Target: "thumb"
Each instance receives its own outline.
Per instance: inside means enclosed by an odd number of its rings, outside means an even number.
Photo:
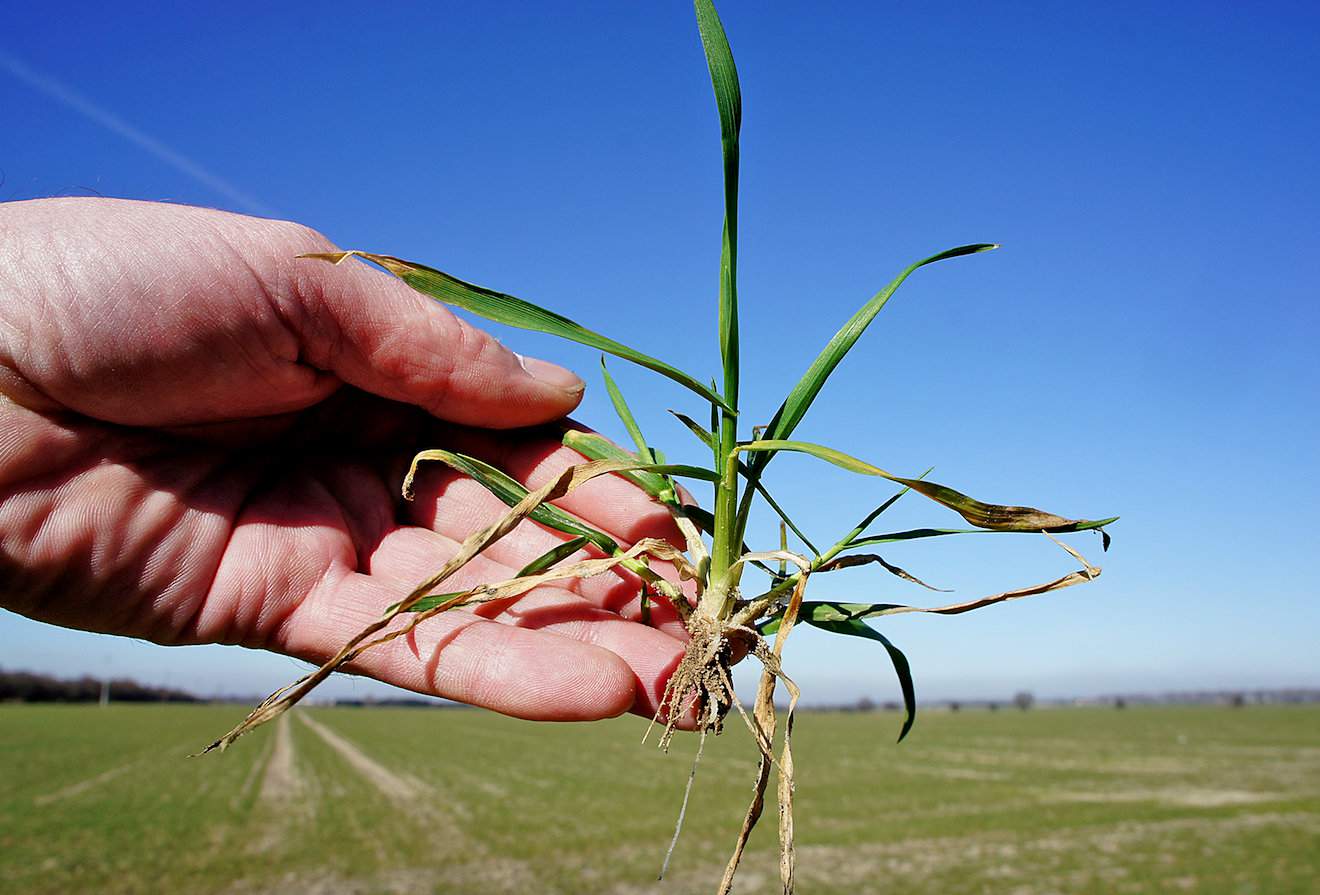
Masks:
[[[332,265],[312,258],[294,261],[291,296],[296,306],[291,315],[308,362],[367,392],[420,406],[439,419],[483,428],[509,428],[533,425],[565,417],[581,400],[585,384],[575,373],[550,362],[513,353],[486,332],[466,323],[444,306],[417,293],[394,277],[359,263]],[[308,251],[323,252],[334,248],[321,243]]]

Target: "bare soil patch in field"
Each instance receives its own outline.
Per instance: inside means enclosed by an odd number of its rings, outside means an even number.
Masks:
[[[43,806],[66,799],[75,798],[122,775],[135,767],[139,762],[129,762],[117,766],[92,777],[51,792],[34,797],[33,801],[36,806]]]
[[[1185,807],[1215,807],[1290,800],[1290,796],[1286,793],[1220,789],[1174,787],[1170,788],[1086,791],[1062,791],[1049,793],[1044,797],[1045,801],[1108,803],[1148,802]]]
[[[805,891],[875,893],[937,887],[943,875],[954,874],[961,890],[1033,895],[1063,891],[1059,879],[1070,878],[1080,885],[1106,876],[1125,877],[1130,869],[1114,864],[1115,856],[1131,855],[1133,847],[1150,842],[1169,842],[1179,835],[1194,837],[1200,849],[1210,849],[1251,829],[1292,827],[1320,835],[1320,814],[1309,812],[1271,813],[1218,818],[1182,818],[1173,820],[1083,827],[1037,838],[1025,838],[1002,833],[903,840],[847,846],[804,845],[800,847],[799,882]],[[759,850],[748,855],[750,873],[740,881],[739,892],[746,895],[779,892],[778,879],[756,872],[773,864],[773,855]],[[715,866],[685,866],[665,880],[677,892],[700,891]],[[1177,890],[1200,885],[1195,877],[1166,878],[1163,888]],[[613,892],[640,895],[653,889],[640,884],[620,887]],[[1032,880],[1048,869],[1049,881]]]
[[[411,811],[415,810],[434,793],[428,785],[410,775],[397,774],[369,757],[358,747],[325,726],[304,714],[299,714],[300,720],[378,791],[392,801]]]
[[[299,801],[306,790],[299,770],[287,716],[281,718],[277,724],[273,744],[262,779],[259,797],[261,801],[281,806]]]
[[[386,876],[358,879],[301,878],[292,882],[288,891],[331,892],[381,891],[390,892],[434,891],[436,886],[471,886],[473,891],[532,891],[538,889],[538,877],[527,862],[492,853],[484,844],[476,840],[454,814],[462,812],[451,799],[431,785],[410,774],[393,770],[371,757],[354,743],[305,713],[298,712],[300,720],[393,806],[418,823],[428,836],[455,846],[465,859],[431,871],[403,868]]]

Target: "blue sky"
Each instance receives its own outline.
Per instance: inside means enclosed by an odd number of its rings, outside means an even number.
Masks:
[[[741,73],[744,101],[741,284],[747,418],[765,420],[823,342],[854,309],[910,261],[963,242],[1000,241],[1004,249],[923,269],[898,293],[797,433],[906,473],[936,466],[936,478],[989,501],[1032,504],[1073,516],[1121,515],[1098,583],[957,618],[903,617],[884,626],[914,662],[919,694],[929,698],[1320,684],[1315,583],[1320,319],[1320,102],[1320,16],[1313,4],[940,4],[770,4],[720,3]],[[225,4],[223,11],[164,4],[24,4],[0,1],[0,199],[95,194],[195,203],[303,220],[345,245],[410,257],[550,306],[706,377],[715,374],[714,306],[721,208],[718,129],[706,71],[688,4],[396,4],[373,18],[358,4]],[[0,665],[71,673],[107,671],[214,692],[269,691],[300,670],[293,660],[222,648],[169,649],[49,628],[0,612]],[[964,598],[1057,577],[1070,566],[1047,540],[989,535],[901,546],[887,557]],[[804,631],[788,656],[811,700],[895,696],[891,671],[875,645]],[[828,539],[889,492],[801,457],[777,460],[772,484],[807,531]],[[651,439],[679,459],[705,459],[664,408],[701,411],[677,386],[613,364]],[[578,417],[621,439],[587,350],[507,329],[506,344],[574,366],[593,383]],[[923,602],[927,593],[873,573],[852,571],[818,579],[819,597]],[[892,512],[892,526],[957,523],[941,507],[909,497]],[[340,682],[335,693],[377,693],[365,683]],[[1100,563],[1094,537],[1072,541]]]

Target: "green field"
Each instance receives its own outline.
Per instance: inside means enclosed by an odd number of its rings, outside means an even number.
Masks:
[[[309,709],[249,736],[224,755],[185,759],[242,715],[235,706],[0,706],[0,891],[7,893],[429,893],[436,892],[683,893],[712,891],[748,799],[755,764],[749,737],[736,725],[706,748],[682,840],[665,883],[654,882],[680,800],[694,744],[686,737],[667,756],[638,744],[645,724],[633,718],[592,725],[533,725],[480,712],[395,709]],[[1320,893],[1320,708],[1101,708],[924,714],[908,743],[892,745],[897,715],[803,713],[796,728],[800,893],[1191,893]],[[736,892],[772,892],[777,884],[773,817],[754,836]]]

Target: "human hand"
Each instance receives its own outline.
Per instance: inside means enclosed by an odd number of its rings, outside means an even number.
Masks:
[[[415,450],[442,446],[481,456],[535,487],[581,457],[537,429],[495,432],[560,420],[579,403],[584,384],[563,367],[519,356],[392,278],[357,265],[333,268],[295,256],[334,249],[324,237],[298,225],[188,207],[116,200],[62,199],[0,204],[0,605],[44,622],[171,643],[230,643],[279,652],[319,663],[452,555],[459,541],[507,509],[472,480],[427,470],[415,503],[399,505],[397,486]],[[623,572],[536,590],[515,601],[442,614],[403,638],[365,653],[349,671],[529,719],[595,719],[631,710],[650,716],[682,652],[685,634],[671,607],[654,605],[650,627],[639,623],[639,581]],[[682,542],[668,515],[633,487],[612,475],[589,483],[559,503],[625,543],[652,536]],[[455,589],[507,578],[562,536],[526,522],[450,579]]]

